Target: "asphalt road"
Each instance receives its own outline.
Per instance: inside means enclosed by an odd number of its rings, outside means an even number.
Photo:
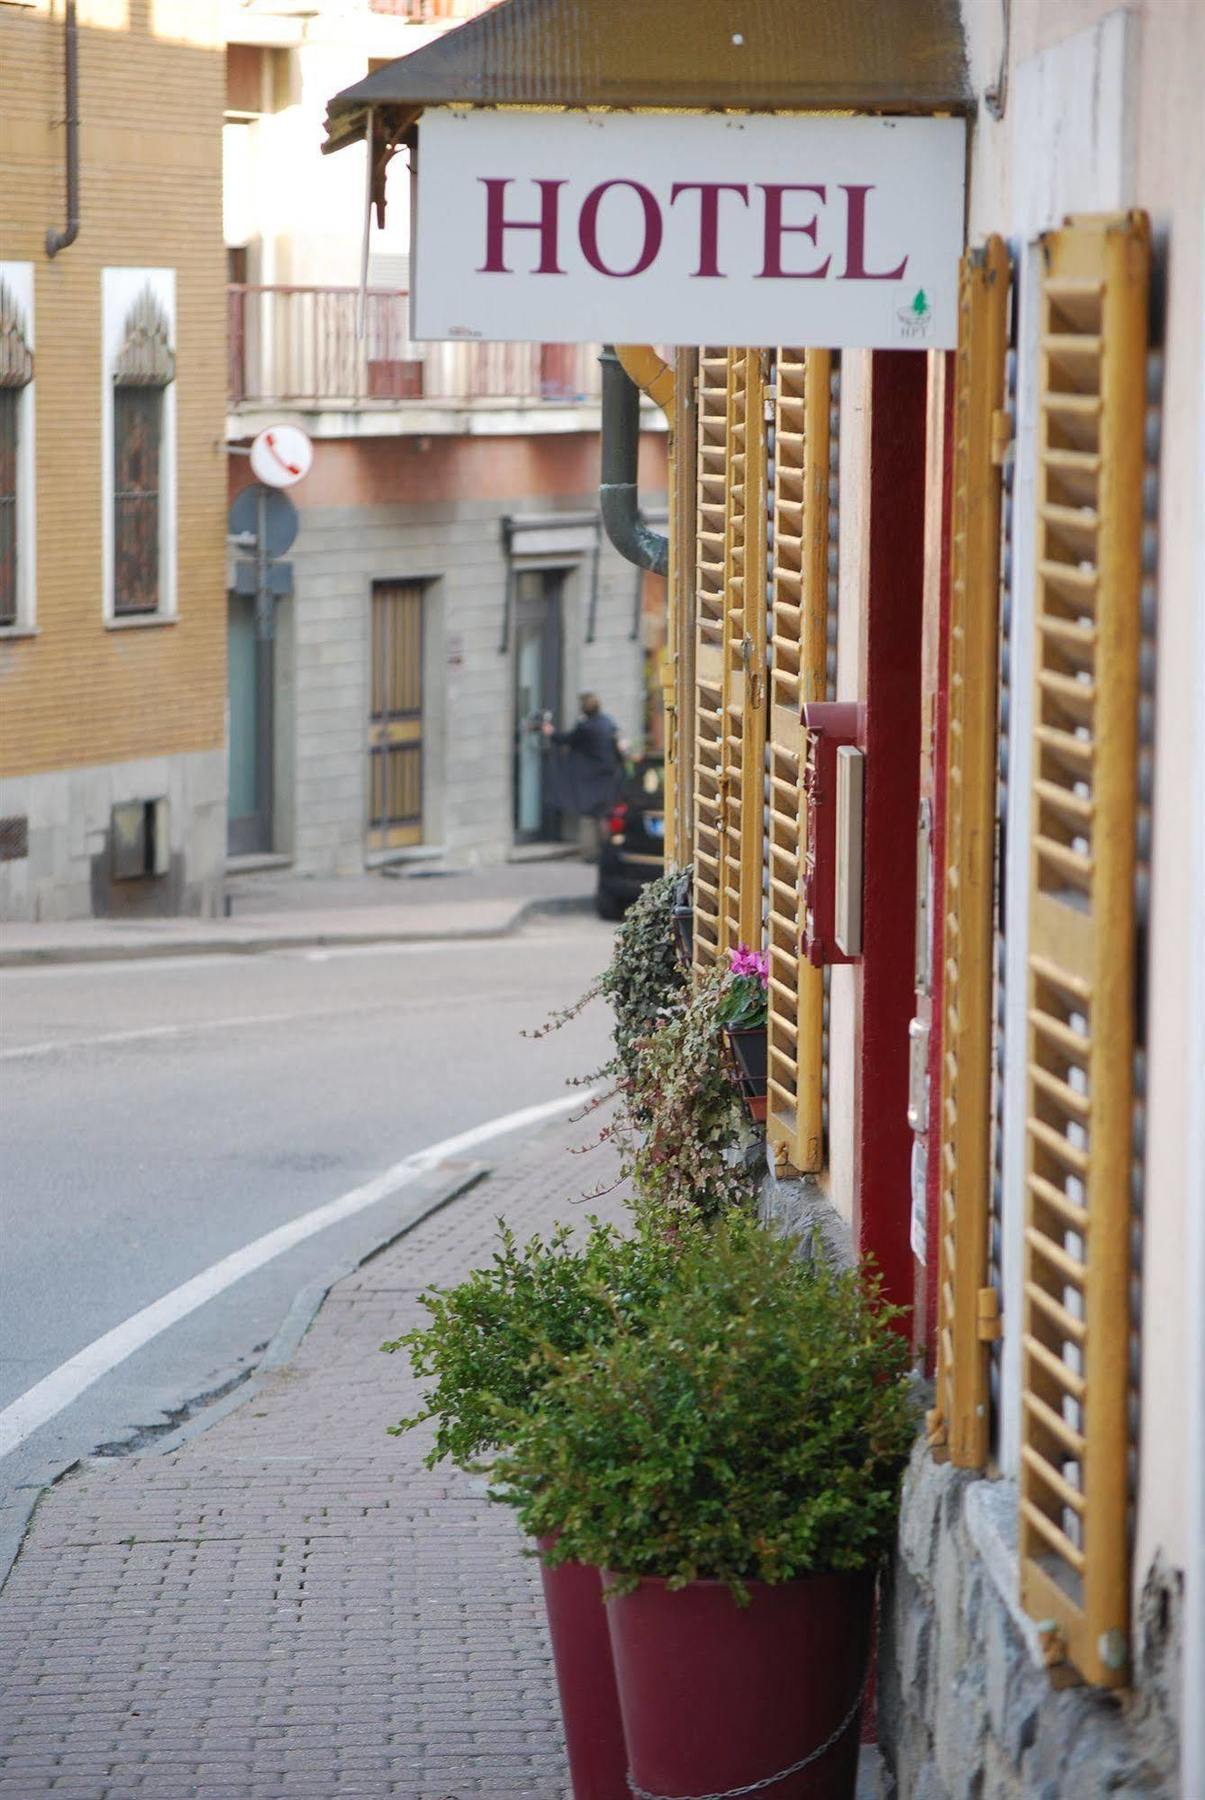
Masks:
[[[607,959],[611,930],[590,918],[547,921],[504,940],[54,967],[0,972],[0,1412],[107,1331],[252,1241],[371,1180],[413,1152],[499,1116],[564,1094],[566,1073],[596,1069],[606,1055],[608,1017],[600,1002],[563,1031],[533,1042],[519,1034],[579,994]],[[318,1232],[243,1278],[140,1348],[0,1460],[0,1508],[75,1458],[138,1439],[251,1365],[301,1288],[382,1239],[406,1196],[399,1194]],[[501,1140],[471,1152],[486,1161],[505,1147]]]

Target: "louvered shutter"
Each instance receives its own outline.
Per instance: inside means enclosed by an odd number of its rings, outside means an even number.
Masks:
[[[694,821],[694,960],[697,969],[705,969],[716,959],[721,946],[723,706],[726,617],[726,575],[728,359],[724,348],[703,348],[699,359],[697,426],[695,665],[695,701],[693,777]]]
[[[1128,1300],[1135,961],[1134,898],[1144,393],[1150,238],[1144,217],[1073,220],[1043,242],[1032,795],[1020,1534],[1022,1599],[1044,1627],[1050,1660],[1068,1659],[1093,1683],[1120,1685],[1128,1669],[1127,1432]]]
[[[728,385],[727,519],[725,546],[725,585],[723,825],[721,949],[742,944],[760,948],[762,932],[762,848],[765,721],[765,469],[764,380],[761,353],[738,348],[729,352]]]
[[[938,1137],[939,1201],[936,1404],[929,1418],[929,1440],[960,1467],[981,1467],[987,1456],[989,1432],[989,1343],[999,1330],[995,1290],[988,1285],[990,1191],[994,824],[1002,454],[1006,439],[1005,388],[1010,270],[1007,247],[995,236],[983,248],[966,253],[961,266],[953,441],[947,675],[946,823],[942,937],[941,1086]]]
[[[812,967],[801,955],[802,907],[801,876],[806,824],[803,788],[803,703],[826,698],[828,575],[830,352],[785,348],[777,352],[774,406],[774,461],[768,745],[767,941],[769,958],[767,1135],[778,1167],[813,1173],[823,1166],[822,1075],[824,985],[822,969]]]

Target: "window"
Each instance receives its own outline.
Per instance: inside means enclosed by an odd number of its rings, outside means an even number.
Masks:
[[[34,488],[33,427],[32,265],[0,264],[0,630],[29,629],[33,623]]]
[[[106,352],[105,421],[108,444],[105,491],[106,611],[111,623],[172,617],[175,611],[175,356],[173,338],[174,283],[171,271],[105,270],[104,304]]]

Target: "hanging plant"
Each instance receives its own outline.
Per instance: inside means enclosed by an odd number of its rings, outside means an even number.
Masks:
[[[629,1117],[640,1129],[630,1134],[624,1164],[641,1200],[713,1220],[731,1208],[752,1204],[761,1175],[760,1136],[745,1117],[727,1065],[722,1018],[727,971],[717,970],[703,977],[693,995],[639,1043],[620,1087]]]

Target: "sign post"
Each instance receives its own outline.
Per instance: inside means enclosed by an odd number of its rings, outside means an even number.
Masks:
[[[312,445],[306,434],[293,426],[271,427],[257,435],[250,449],[251,468],[258,481],[235,497],[228,512],[228,534],[244,549],[254,546],[254,562],[239,560],[235,570],[235,592],[254,597],[255,665],[255,739],[256,811],[262,821],[272,820],[274,799],[274,650],[276,601],[292,592],[292,567],[281,560],[296,538],[299,522],[296,508],[281,490],[301,480],[312,464]]]

